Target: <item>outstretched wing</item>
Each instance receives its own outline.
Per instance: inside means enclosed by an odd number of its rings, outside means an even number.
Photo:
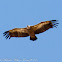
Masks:
[[[58,20],[50,20],[52,21],[48,21],[42,22],[36,25],[30,27],[34,30],[35,34],[37,34],[41,33],[49,29],[50,28],[56,27],[58,23],[55,22]]]
[[[29,36],[28,32],[27,32],[26,28],[14,28],[14,29],[7,31],[3,33],[6,39],[9,38],[10,39],[12,37],[25,37]]]

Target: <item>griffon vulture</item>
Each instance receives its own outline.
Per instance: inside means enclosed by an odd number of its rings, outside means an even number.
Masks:
[[[38,38],[34,35],[37,34],[44,32],[49,29],[54,27],[59,26],[56,24],[59,24],[55,22],[58,20],[49,20],[51,21],[40,22],[40,23],[33,26],[28,26],[24,28],[15,28],[11,30],[7,31],[3,33],[6,39],[9,38],[10,39],[12,37],[25,37],[30,36],[30,40],[34,40],[33,41],[37,39]]]

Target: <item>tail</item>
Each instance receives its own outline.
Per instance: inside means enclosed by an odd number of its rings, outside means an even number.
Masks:
[[[2,34],[4,34],[3,37],[4,35],[6,39],[9,38],[10,39],[9,31],[6,31]]]
[[[30,37],[30,40],[34,41],[38,39],[37,38],[35,35],[35,38]]]
[[[56,22],[59,20],[51,20],[52,25],[52,29],[54,27],[58,28],[57,27],[59,23]]]

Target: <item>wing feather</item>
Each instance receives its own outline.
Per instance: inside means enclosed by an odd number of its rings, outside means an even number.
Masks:
[[[56,22],[56,20],[46,21],[45,22],[42,22],[38,24],[30,27],[34,30],[35,34],[38,34],[43,32],[49,29],[49,28],[52,28],[54,26],[54,24],[57,24],[57,23],[55,23]],[[53,23],[54,22],[54,23]]]
[[[3,33],[6,39],[12,37],[25,37],[29,36],[28,32],[27,32],[26,28],[14,28],[14,29],[7,31]]]

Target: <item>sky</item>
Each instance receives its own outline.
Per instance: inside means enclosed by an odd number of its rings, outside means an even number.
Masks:
[[[0,62],[62,62],[62,0],[0,0]],[[34,25],[39,23],[43,21],[48,21],[50,20],[58,20],[59,25],[58,26],[56,29],[55,27],[52,29],[50,29],[43,33],[41,33],[36,35],[38,39],[35,41],[34,42],[29,39],[29,37],[19,38],[12,38],[9,40],[8,38],[7,41],[3,35],[3,31],[4,32],[8,30],[10,30],[14,28],[23,28],[27,26],[28,25]]]

